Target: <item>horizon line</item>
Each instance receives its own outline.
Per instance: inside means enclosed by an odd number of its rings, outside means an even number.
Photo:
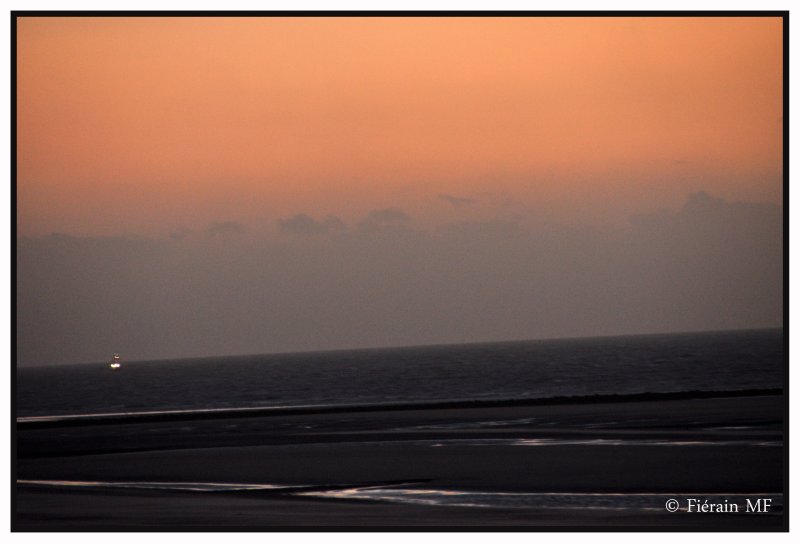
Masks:
[[[174,358],[153,358],[126,360],[126,364],[136,363],[171,362],[189,360],[207,360],[223,358],[245,358],[263,356],[311,355],[318,354],[383,350],[394,350],[422,348],[489,345],[507,343],[539,342],[620,338],[654,336],[704,334],[740,332],[775,331],[782,330],[786,327],[782,326],[693,330],[661,332],[615,333],[586,336],[560,336],[541,338],[502,339],[482,341],[442,342],[431,343],[390,345],[375,347],[348,347],[289,351],[285,350],[251,353],[192,356],[186,356]],[[106,364],[106,361],[90,362],[60,363],[41,364],[22,366],[15,360],[15,366],[16,370],[52,367],[62,367],[97,364]]]

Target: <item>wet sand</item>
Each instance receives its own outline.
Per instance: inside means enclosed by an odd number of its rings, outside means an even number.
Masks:
[[[206,482],[287,485],[379,485],[414,480],[401,488],[479,492],[534,493],[553,492],[570,493],[781,494],[783,484],[782,395],[752,397],[389,411],[243,417],[18,429],[17,480]],[[308,527],[512,526],[517,527],[623,526],[769,530],[783,528],[783,514],[706,514],[652,510],[572,509],[450,506],[307,497],[286,491],[193,492],[149,489],[44,487],[20,484],[16,485],[16,530],[146,529],[180,529]]]

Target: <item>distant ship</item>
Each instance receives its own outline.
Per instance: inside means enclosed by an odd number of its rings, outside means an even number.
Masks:
[[[112,370],[117,370],[121,369],[120,355],[116,353],[115,352],[110,363],[109,364],[109,368]]]

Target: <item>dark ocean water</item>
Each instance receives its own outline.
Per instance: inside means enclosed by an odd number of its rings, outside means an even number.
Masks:
[[[416,347],[138,362],[125,362],[122,371],[109,371],[105,363],[18,369],[16,389],[17,417],[125,412],[277,406],[395,403],[452,400],[491,400],[699,390],[734,390],[783,387],[783,329],[767,330],[595,338]]]

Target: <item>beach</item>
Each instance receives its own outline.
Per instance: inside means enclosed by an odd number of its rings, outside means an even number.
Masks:
[[[11,379],[11,531],[22,532],[401,530],[789,531],[789,405],[787,108],[788,12],[601,12],[381,11],[128,13],[11,11],[14,302]]]
[[[783,398],[782,394],[627,401],[561,402],[526,405],[385,409],[287,414],[188,416],[174,420],[36,425],[18,424],[18,445],[15,530],[170,529],[329,527],[623,526],[782,530],[784,521],[780,505],[783,491]],[[693,495],[712,502],[770,496],[774,508],[764,512],[704,513],[687,511],[686,504]],[[662,503],[672,495],[682,504],[677,512],[668,512]]]

